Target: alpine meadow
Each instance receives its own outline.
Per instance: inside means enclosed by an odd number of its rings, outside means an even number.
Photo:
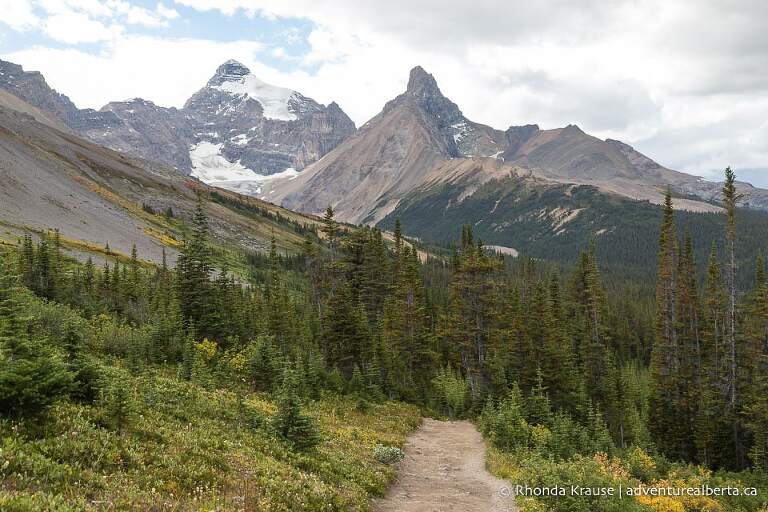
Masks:
[[[758,2],[570,2],[409,2],[201,1],[0,1],[0,422],[0,510],[12,512],[153,511],[333,512],[768,512],[768,188],[768,90],[767,9]],[[537,121],[500,129],[468,118],[494,123]]]

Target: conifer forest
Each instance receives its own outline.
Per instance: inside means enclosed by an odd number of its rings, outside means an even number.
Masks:
[[[515,484],[546,487],[566,482],[589,487],[729,487],[738,493],[660,496],[650,493],[606,499],[596,496],[517,496],[517,506],[526,511],[760,511],[768,508],[768,270],[761,252],[746,265],[743,255],[741,213],[734,173],[727,168],[723,188],[724,230],[692,234],[679,226],[673,195],[667,192],[657,236],[655,269],[630,272],[603,268],[599,238],[583,246],[577,257],[567,261],[500,254],[485,246],[470,226],[457,226],[451,245],[430,245],[405,236],[398,220],[390,231],[338,222],[330,206],[317,225],[292,226],[305,238],[301,254],[282,252],[274,235],[269,253],[243,252],[238,269],[230,269],[215,238],[209,232],[209,218],[201,196],[175,263],[150,264],[136,249],[128,256],[106,249],[97,257],[77,260],[66,253],[59,232],[30,233],[0,247],[0,510],[211,510],[326,511],[369,510],[371,497],[383,495],[395,474],[403,443],[425,417],[473,421],[488,443],[487,466],[492,474]],[[694,246],[711,246],[707,260],[696,257]]]

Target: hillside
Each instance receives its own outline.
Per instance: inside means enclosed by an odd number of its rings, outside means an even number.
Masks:
[[[265,251],[274,232],[280,250],[290,253],[299,251],[304,239],[303,228],[317,223],[316,219],[300,215],[255,199],[211,188],[174,170],[97,146],[59,128],[56,121],[46,117],[37,109],[8,94],[0,106],[0,213],[3,238],[13,240],[25,230],[39,231],[58,229],[66,244],[77,252],[103,253],[106,245],[115,253],[129,255],[134,242],[143,258],[159,262],[164,248],[172,262],[186,231],[186,221],[192,217],[198,192],[202,193],[215,241],[239,251]]]
[[[164,107],[142,98],[111,102],[98,110],[77,108],[68,97],[52,89],[39,72],[25,70],[17,64],[0,60],[0,89],[20,98],[91,142],[175,168],[187,175],[195,171],[203,181],[231,181],[233,176],[209,180],[206,171],[212,167],[220,171],[239,165],[252,180],[293,169],[300,170],[321,157],[355,131],[354,124],[335,102],[324,106],[296,91],[267,84],[257,78],[241,63],[231,60],[222,64],[203,88],[192,95],[181,109]],[[213,149],[201,154],[209,145]],[[215,157],[204,161],[201,156]]]
[[[434,77],[417,66],[411,72],[406,91],[386,104],[382,111],[336,148],[297,176],[273,181],[263,187],[261,197],[299,211],[319,213],[332,204],[342,220],[375,224],[396,210],[402,211],[415,201],[416,191],[429,189],[439,182],[446,187],[459,186],[448,193],[462,200],[469,197],[489,179],[499,177],[510,170],[528,180],[527,189],[541,187],[541,193],[556,189],[558,184],[584,185],[592,187],[606,197],[619,196],[638,203],[640,211],[650,211],[642,207],[642,202],[661,205],[667,186],[675,193],[677,208],[694,212],[720,212],[721,184],[665,168],[621,141],[597,139],[573,125],[562,128],[543,130],[536,125],[512,126],[503,131],[468,120],[457,105],[443,95]],[[761,211],[768,209],[768,191],[737,182],[744,207]],[[436,231],[451,229],[455,224],[442,224],[444,216],[433,211],[430,218],[420,218],[418,222],[433,223]],[[458,179],[456,172],[462,172],[463,180]],[[476,173],[477,164],[483,171]]]
[[[592,240],[597,244],[600,261],[614,268],[633,267],[647,273],[654,270],[661,211],[659,207],[646,201],[638,201],[588,185],[567,184],[540,178],[532,171],[491,158],[452,159],[435,169],[423,184],[405,196],[392,211],[378,225],[385,229],[393,229],[398,218],[406,228],[407,233],[427,243],[446,245],[455,239],[456,226],[469,225],[484,244],[512,249],[526,256],[571,263]],[[696,241],[695,252],[698,261],[705,261],[710,249],[709,241],[722,232],[726,217],[715,212],[694,212],[681,210],[678,215],[682,233],[692,233]],[[768,213],[745,209],[739,213],[742,217],[739,258],[748,265],[763,247],[763,233],[768,231]],[[685,208],[688,200],[675,197],[674,204]]]

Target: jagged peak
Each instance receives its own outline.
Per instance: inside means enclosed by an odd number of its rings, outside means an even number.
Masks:
[[[526,124],[524,125],[513,125],[507,128],[506,132],[512,133],[531,132],[535,132],[540,130],[539,124]]]
[[[425,96],[431,95],[442,96],[442,94],[433,75],[427,72],[420,66],[415,66],[410,72],[409,79],[406,92],[414,95]]]
[[[565,132],[576,133],[580,133],[584,134],[585,133],[578,125],[574,124],[569,124],[563,128],[564,133]]]
[[[217,68],[216,73],[217,76],[226,77],[240,77],[248,75],[251,73],[248,67],[247,67],[238,61],[233,59],[229,59]]]

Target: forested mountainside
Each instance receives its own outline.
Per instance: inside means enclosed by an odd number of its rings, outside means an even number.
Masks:
[[[283,255],[273,241],[268,258],[249,258],[248,287],[223,270],[213,271],[216,244],[209,236],[210,201],[199,195],[189,235],[183,242],[175,268],[141,265],[138,252],[126,261],[109,256],[104,265],[67,259],[55,236],[36,243],[28,236],[3,250],[0,295],[0,406],[2,435],[0,505],[14,510],[130,508],[163,501],[171,508],[235,508],[277,510],[365,510],[369,496],[382,493],[404,435],[418,423],[412,403],[428,414],[476,418],[493,447],[488,465],[499,475],[532,485],[566,480],[585,486],[626,485],[648,490],[663,487],[734,487],[742,492],[693,498],[673,495],[661,500],[645,494],[608,500],[595,496],[520,498],[524,510],[758,510],[767,504],[768,367],[768,282],[762,256],[748,268],[735,265],[743,228],[731,172],[725,186],[727,221],[724,231],[708,243],[725,240],[724,258],[713,251],[706,263],[695,259],[691,238],[680,234],[670,194],[660,224],[656,299],[640,292],[648,283],[613,274],[603,278],[598,263],[599,243],[583,249],[575,265],[557,266],[528,258],[504,259],[487,251],[466,225],[449,259],[422,259],[404,240],[398,222],[391,247],[377,228],[341,230],[329,207],[319,237],[308,237],[300,256]],[[740,287],[740,273],[754,273],[752,287]],[[696,277],[705,266],[706,279]]]
[[[601,248],[598,256],[601,263],[612,269],[641,270],[647,275],[655,269],[656,243],[662,209],[650,203],[634,201],[615,194],[607,194],[592,186],[554,183],[532,180],[528,174],[496,173],[488,180],[477,176],[486,162],[468,164],[476,173],[461,172],[450,174],[459,164],[453,163],[442,168],[440,178],[429,182],[404,197],[395,209],[378,224],[383,228],[391,230],[398,219],[408,226],[408,234],[426,243],[446,245],[454,238],[455,225],[470,224],[477,237],[488,245],[514,249],[515,253],[552,261],[575,262],[586,243],[592,240]],[[695,255],[699,261],[705,260],[711,249],[711,242],[723,229],[727,218],[719,213],[679,211],[677,216],[680,232],[693,235]],[[743,220],[740,250],[737,258],[741,266],[748,265],[765,246],[764,234],[768,232],[768,213],[745,209],[739,212]],[[717,249],[722,252],[724,248],[721,242]]]

